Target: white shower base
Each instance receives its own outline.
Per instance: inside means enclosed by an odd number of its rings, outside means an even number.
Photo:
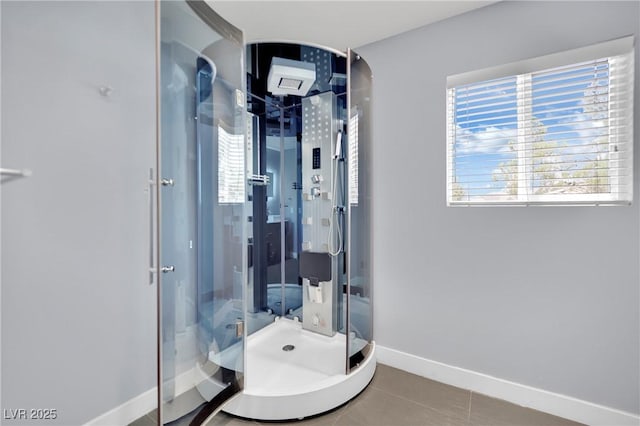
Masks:
[[[250,336],[247,343],[245,385],[243,392],[228,402],[223,408],[224,412],[247,418],[263,420],[282,420],[303,418],[328,411],[348,401],[364,389],[370,381],[375,371],[375,344],[372,344],[372,351],[349,376],[344,374],[346,353],[345,336],[339,333],[332,337],[325,336],[303,330],[300,322],[286,319],[278,319],[273,323]],[[283,351],[284,345],[294,345],[294,349],[290,351]]]

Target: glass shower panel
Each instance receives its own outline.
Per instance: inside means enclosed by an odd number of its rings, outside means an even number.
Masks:
[[[283,119],[282,148],[281,160],[282,160],[283,179],[281,187],[283,216],[281,222],[284,229],[284,238],[282,242],[283,250],[284,279],[282,283],[284,290],[284,298],[286,310],[285,316],[289,318],[297,317],[302,321],[302,307],[303,303],[302,282],[300,277],[299,258],[302,242],[302,204],[301,131],[301,117],[300,104],[284,109]]]
[[[337,198],[336,206],[338,211],[334,213],[334,219],[337,225],[336,232],[339,232],[339,238],[336,234],[336,239],[341,243],[342,251],[336,258],[337,266],[336,276],[337,282],[337,287],[340,295],[336,300],[336,310],[338,321],[338,329],[340,333],[345,334],[348,321],[346,320],[347,288],[347,256],[349,228],[347,210],[348,184],[347,186],[348,171],[347,167],[348,163],[347,154],[348,143],[347,130],[347,92],[341,92],[336,95],[337,105],[337,111],[336,118],[338,121],[338,126],[343,136],[339,156],[343,160],[337,162],[336,187],[334,190]]]
[[[283,235],[281,208],[282,197],[281,188],[283,177],[283,170],[281,162],[281,130],[282,110],[267,103],[265,118],[265,136],[263,145],[265,172],[269,179],[264,200],[266,213],[264,228],[264,246],[266,258],[265,279],[267,291],[267,311],[281,317],[285,309],[281,283],[282,283],[282,233]]]
[[[347,286],[348,350],[349,361],[347,366],[348,370],[357,366],[359,362],[365,358],[369,350],[372,339],[371,252],[371,213],[371,116],[372,76],[369,66],[357,53],[349,50],[347,63],[349,84],[348,103],[347,167],[348,171],[348,231],[350,235],[348,242],[348,282]]]
[[[276,316],[301,317],[302,294],[299,276],[298,259],[301,242],[299,218],[301,214],[300,204],[301,194],[300,146],[298,134],[299,121],[293,108],[284,108],[277,104],[249,94],[250,101],[248,105],[252,146],[252,160],[250,172],[256,177],[252,186],[250,203],[253,213],[252,224],[250,228],[251,256],[249,267],[248,333],[251,334],[272,322]],[[268,183],[263,185],[259,176],[268,176]]]
[[[201,423],[223,402],[243,386],[244,325],[243,284],[246,272],[246,235],[244,206],[246,195],[245,160],[245,130],[242,61],[243,53],[242,34],[219,17],[202,2],[161,1],[160,6],[160,164],[159,171],[160,218],[159,235],[161,273],[159,278],[160,336],[159,418],[163,424],[175,421]]]
[[[248,94],[247,109],[247,174],[250,178],[249,192],[247,198],[247,210],[250,215],[250,220],[247,225],[248,241],[248,260],[247,289],[246,293],[247,301],[247,327],[248,335],[260,329],[273,320],[264,308],[266,295],[262,290],[262,261],[264,249],[261,238],[262,221],[257,220],[264,216],[265,203],[261,201],[265,196],[267,183],[259,179],[265,175],[261,173],[264,154],[260,148],[260,142],[265,116],[265,102]]]

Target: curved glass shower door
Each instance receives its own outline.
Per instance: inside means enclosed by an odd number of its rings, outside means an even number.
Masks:
[[[347,139],[348,177],[348,252],[347,309],[348,327],[347,372],[356,367],[364,360],[372,349],[372,304],[371,291],[372,287],[371,226],[371,122],[372,72],[366,61],[349,48],[347,60],[348,96],[348,135]]]
[[[159,199],[159,402],[161,423],[201,424],[225,401],[242,389],[244,373],[244,308],[243,285],[246,275],[246,238],[245,115],[242,33],[218,16],[204,2],[159,1],[159,62],[160,132],[158,189]]]

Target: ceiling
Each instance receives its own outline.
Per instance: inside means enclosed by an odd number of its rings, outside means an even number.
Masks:
[[[207,0],[207,3],[223,17],[244,31],[246,42],[265,41],[293,41],[321,45],[343,51],[348,47],[358,47],[373,42],[496,2],[492,1],[374,1],[358,0],[354,1],[318,0],[277,1],[265,0]]]

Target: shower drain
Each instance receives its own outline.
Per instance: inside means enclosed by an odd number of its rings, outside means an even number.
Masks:
[[[284,351],[291,351],[295,349],[295,346],[290,344],[288,344],[282,347],[283,352]]]

